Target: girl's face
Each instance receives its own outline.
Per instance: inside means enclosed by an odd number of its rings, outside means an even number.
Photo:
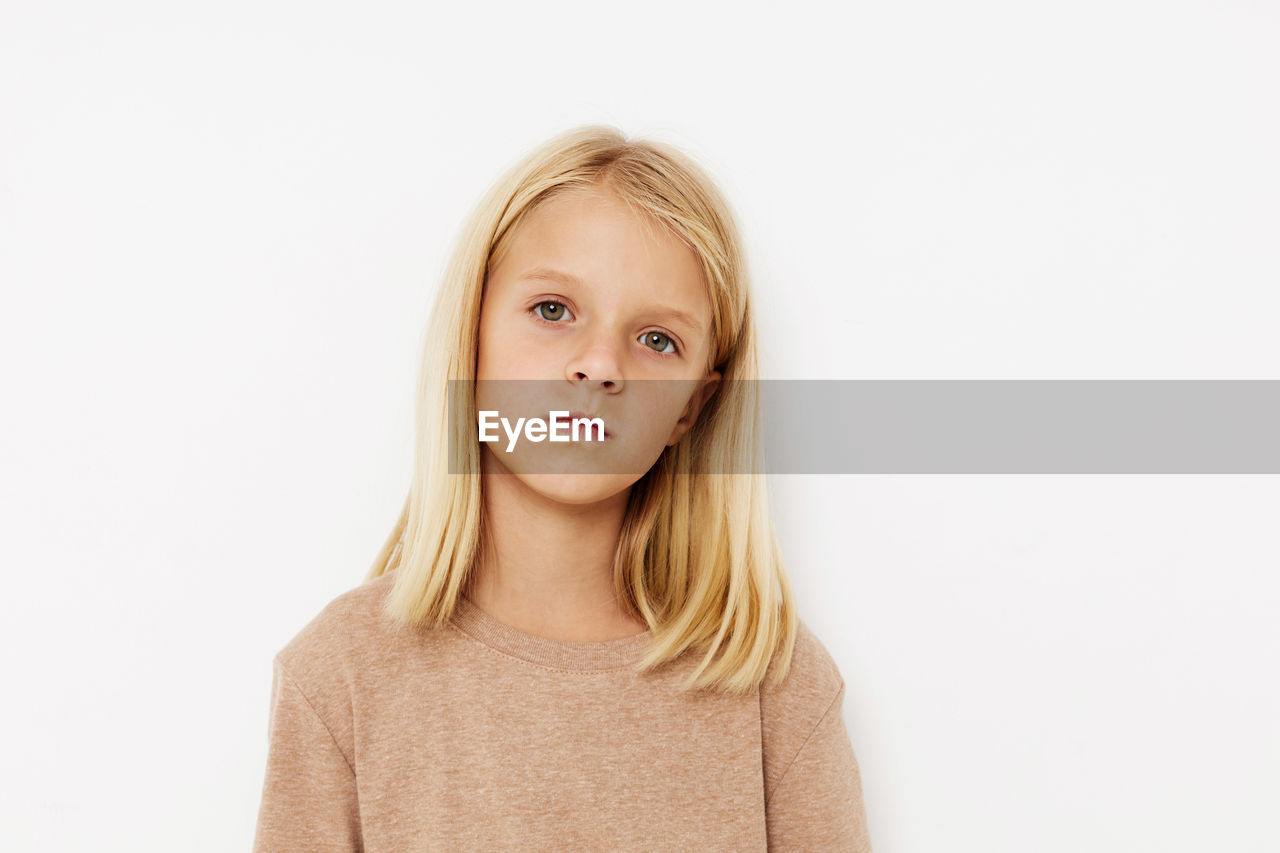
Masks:
[[[519,417],[551,421],[550,411],[581,412],[605,421],[605,441],[533,442],[522,432],[513,444],[503,426],[489,432],[500,440],[481,444],[485,472],[511,473],[540,494],[565,503],[588,504],[618,495],[648,471],[666,446],[675,444],[688,430],[720,380],[719,372],[705,369],[710,353],[711,310],[697,254],[656,223],[644,221],[608,190],[594,188],[561,193],[532,211],[513,235],[503,262],[491,269],[485,285],[480,318],[476,394],[477,410],[495,412],[514,429]]]

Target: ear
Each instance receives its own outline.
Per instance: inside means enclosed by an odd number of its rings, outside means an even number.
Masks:
[[[689,402],[677,423],[666,446],[674,446],[694,425],[701,410],[719,385],[721,378],[721,372],[712,369],[692,395]]]

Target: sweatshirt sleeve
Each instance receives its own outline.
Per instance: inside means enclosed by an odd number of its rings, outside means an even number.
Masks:
[[[285,853],[304,850],[331,853],[359,853],[362,849],[356,780],[352,765],[298,685],[276,657],[274,661],[268,736],[268,759],[253,848],[254,853]]]
[[[773,853],[820,850],[832,853],[869,853],[871,849],[858,766],[844,722],[842,708],[845,689],[842,681],[834,698],[779,780],[766,803],[768,849]]]

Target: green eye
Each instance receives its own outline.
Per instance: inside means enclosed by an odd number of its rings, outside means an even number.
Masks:
[[[658,344],[659,348],[654,351],[673,354],[678,351],[673,340],[669,336],[656,331],[645,333],[644,338],[646,345]]]
[[[534,305],[534,310],[541,319],[553,322],[559,321],[565,315],[566,311],[565,306],[561,303],[553,301],[544,301]],[[542,310],[543,306],[554,306],[553,308],[549,308],[545,311]]]

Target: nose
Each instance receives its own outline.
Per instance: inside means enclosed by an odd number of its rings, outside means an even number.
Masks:
[[[624,385],[616,352],[609,346],[597,343],[587,347],[571,358],[566,367],[566,378],[572,382],[587,384],[593,388],[597,387],[614,392],[620,391]]]

